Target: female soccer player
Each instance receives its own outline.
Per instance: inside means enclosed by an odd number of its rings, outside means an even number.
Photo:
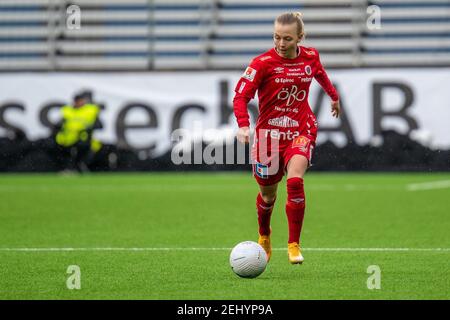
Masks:
[[[308,93],[312,78],[316,79],[331,99],[331,112],[334,117],[338,117],[340,113],[339,96],[329,79],[320,61],[319,54],[315,48],[299,46],[298,44],[304,37],[304,26],[301,13],[286,13],[277,17],[274,23],[274,48],[253,59],[236,85],[233,106],[239,129],[236,138],[242,143],[249,143],[250,135],[247,105],[258,90],[259,112],[252,149],[253,169],[254,176],[260,188],[256,201],[259,229],[258,243],[266,250],[269,260],[271,255],[270,229],[270,219],[276,198],[277,186],[287,172],[287,194],[286,213],[289,227],[288,254],[289,263],[300,264],[304,261],[300,246],[300,237],[305,209],[305,198],[303,177],[311,162],[311,158],[317,134],[317,121],[308,103]]]

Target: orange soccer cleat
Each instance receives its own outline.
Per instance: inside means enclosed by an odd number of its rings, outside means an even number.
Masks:
[[[270,234],[268,235],[259,235],[258,244],[262,246],[265,251],[267,255],[267,262],[271,261],[270,260],[272,249],[270,238]]]
[[[288,252],[289,262],[292,264],[302,264],[304,260],[304,258],[302,255],[300,247],[298,243],[296,242],[292,242],[294,243],[288,243]]]

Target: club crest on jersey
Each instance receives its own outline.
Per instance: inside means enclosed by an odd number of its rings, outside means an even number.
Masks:
[[[245,71],[242,76],[244,78],[250,81],[253,81],[257,71],[254,69],[250,67],[247,67]]]
[[[255,167],[255,174],[259,177],[263,179],[267,179],[268,177],[268,166],[266,165],[264,165],[258,162],[256,162]]]
[[[312,71],[310,65],[306,65],[305,68],[305,72],[307,75],[311,75]]]

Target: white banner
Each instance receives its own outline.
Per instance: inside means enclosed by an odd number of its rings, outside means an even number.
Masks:
[[[96,131],[95,136],[106,143],[118,143],[141,149],[151,149],[155,156],[162,154],[170,148],[171,131],[180,127],[192,130],[196,126],[204,130],[216,128],[237,128],[232,110],[234,87],[240,76],[240,72],[178,72],[170,73],[13,73],[0,75],[0,136],[4,136],[7,128],[15,127],[25,132],[31,140],[49,135],[48,125],[59,119],[58,106],[71,102],[73,95],[84,88],[93,91],[95,102],[105,107],[100,116],[103,128]],[[309,96],[310,106],[318,113],[319,129],[319,144],[329,138],[343,145],[349,138],[360,144],[368,143],[383,130],[394,129],[402,133],[410,133],[427,141],[435,148],[450,148],[450,69],[384,69],[329,70],[328,74],[337,87],[340,94],[345,117],[337,120],[331,117],[328,98],[314,81]]]

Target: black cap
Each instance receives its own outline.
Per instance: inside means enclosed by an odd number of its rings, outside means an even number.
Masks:
[[[79,92],[74,96],[74,100],[85,99],[89,101],[90,102],[92,102],[92,91],[88,90],[84,90]]]

